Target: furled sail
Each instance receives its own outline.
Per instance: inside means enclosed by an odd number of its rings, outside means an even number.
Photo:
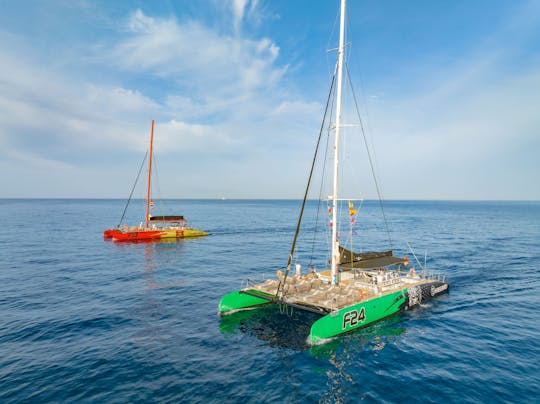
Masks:
[[[167,216],[151,216],[149,219],[150,222],[158,222],[156,221],[163,222],[180,222],[185,221],[184,217],[183,216],[169,215]]]
[[[352,268],[370,269],[383,267],[403,263],[405,259],[401,258],[395,257],[392,250],[377,252],[372,252],[356,253],[340,246],[339,249],[340,254],[339,259],[339,264],[343,271]]]

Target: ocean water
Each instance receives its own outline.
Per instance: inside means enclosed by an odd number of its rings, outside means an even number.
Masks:
[[[422,263],[426,249],[428,269],[446,274],[451,285],[450,293],[419,307],[318,347],[305,345],[313,315],[296,311],[287,315],[272,307],[220,318],[216,312],[220,296],[239,288],[246,278],[256,279],[271,275],[286,263],[300,201],[224,200],[189,200],[167,201],[172,213],[185,214],[194,226],[211,232],[206,238],[168,242],[124,244],[103,240],[102,230],[115,226],[125,203],[119,200],[0,200],[0,402],[293,402],[500,402],[531,403],[540,401],[540,202],[431,202],[401,201],[387,202],[385,212],[392,225],[391,239],[397,253],[405,253],[404,241],[410,241]],[[367,201],[362,208],[355,229],[363,249],[373,249],[388,238],[385,229],[376,223],[377,203]],[[298,259],[307,266],[313,251],[316,261],[325,262],[324,239],[300,238]],[[137,225],[143,213],[142,202],[135,200],[126,221]],[[307,218],[305,229],[308,235],[316,224]],[[308,216],[318,213],[313,202],[307,208]]]

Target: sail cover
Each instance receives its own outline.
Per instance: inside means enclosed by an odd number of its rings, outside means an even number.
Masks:
[[[151,216],[150,219],[151,222],[180,222],[185,221],[184,217],[182,216],[169,215],[167,216]]]
[[[403,263],[404,259],[393,256],[393,251],[391,250],[379,252],[374,252],[356,253],[339,246],[340,255],[339,264],[345,271],[348,268],[355,268],[368,269],[379,268],[397,264]]]

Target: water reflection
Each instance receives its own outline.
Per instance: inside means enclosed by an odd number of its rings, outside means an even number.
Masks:
[[[220,323],[220,331],[224,334],[235,334],[239,331],[246,334],[251,335],[266,343],[272,347],[296,350],[304,350],[308,349],[307,339],[312,323],[320,317],[315,314],[298,310],[294,310],[286,314],[280,310],[278,306],[273,305],[252,310],[242,311],[222,317]]]
[[[373,365],[373,357],[386,347],[396,342],[406,330],[403,324],[403,313],[381,321],[367,328],[343,336],[333,341],[332,346],[328,344],[312,348],[309,352],[315,357],[325,362],[327,383],[327,389],[323,394],[319,401],[323,403],[337,403],[360,400],[368,398],[362,382],[362,368],[369,375],[373,374],[373,369],[368,368]],[[354,373],[354,377],[349,372]]]
[[[329,358],[342,348],[361,350],[368,340],[371,350],[383,350],[389,337],[397,337],[406,331],[403,326],[398,326],[402,320],[402,313],[394,316],[367,327],[348,334],[341,335],[322,345],[310,346],[307,342],[311,326],[320,316],[314,313],[297,310],[287,313],[283,312],[278,306],[272,305],[256,309],[243,311],[221,317],[219,327],[222,334],[226,335],[235,334],[239,332],[253,336],[273,347],[298,351],[309,351],[314,358]]]
[[[275,353],[282,363],[281,369],[286,369],[282,381],[289,386],[288,390],[300,401],[304,401],[311,388],[306,386],[304,391],[298,391],[298,387],[306,382],[306,376],[298,366],[306,366],[306,353],[308,357],[310,379],[316,380],[320,395],[317,400],[324,403],[337,403],[361,400],[366,393],[362,380],[363,368],[367,374],[373,374],[373,359],[385,348],[396,343],[406,331],[404,320],[407,314],[401,313],[360,330],[339,336],[322,345],[310,346],[307,341],[312,323],[320,317],[316,314],[297,310],[290,316],[283,313],[275,305],[262,308],[239,312],[220,318],[220,332],[226,336],[240,333],[255,337],[271,347],[280,349]],[[327,387],[321,389],[320,384]]]
[[[143,253],[144,265],[143,278],[145,286],[140,296],[140,303],[139,307],[135,309],[135,315],[140,324],[135,335],[135,343],[146,346],[153,343],[164,344],[162,325],[163,318],[167,315],[166,308],[163,307],[161,297],[154,291],[168,288],[182,286],[187,282],[184,281],[160,282],[156,276],[158,268],[162,268],[162,262],[167,256],[164,250],[172,250],[176,251],[183,246],[183,242],[176,239],[162,240],[149,243],[137,243],[136,248],[141,248]]]
[[[160,289],[179,286],[184,286],[187,282],[183,280],[163,283],[156,282],[155,272],[157,267],[162,267],[174,260],[175,262],[179,259],[176,254],[184,248],[184,243],[191,241],[191,239],[177,239],[171,238],[171,239],[125,242],[114,242],[115,247],[122,251],[128,252],[130,257],[139,260],[141,256],[140,251],[144,259],[144,278],[147,289]],[[136,254],[132,254],[135,250]]]

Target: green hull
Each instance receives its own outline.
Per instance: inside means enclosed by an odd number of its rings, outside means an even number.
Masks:
[[[335,313],[328,314],[313,323],[309,337],[309,344],[319,344],[332,337],[366,326],[391,315],[397,313],[406,302],[406,289],[376,298],[341,309]]]
[[[222,315],[230,314],[235,312],[241,310],[258,307],[262,305],[269,304],[269,300],[273,297],[269,295],[269,299],[265,299],[254,296],[244,293],[240,291],[234,291],[222,297],[219,306],[219,313]]]
[[[422,302],[448,292],[449,285],[442,281],[436,281],[409,287],[359,303],[348,306],[323,316],[312,324],[308,340],[311,345],[321,344],[336,336],[353,331],[372,324],[387,317],[394,315],[400,311],[409,309],[418,305]],[[231,314],[238,311],[261,307],[261,306],[275,303],[273,294],[266,293],[259,290],[236,291],[226,295],[220,300],[219,311],[221,315]],[[292,304],[293,307],[304,308],[298,304]],[[312,311],[307,305],[305,310]],[[254,297],[251,293],[258,295]]]

